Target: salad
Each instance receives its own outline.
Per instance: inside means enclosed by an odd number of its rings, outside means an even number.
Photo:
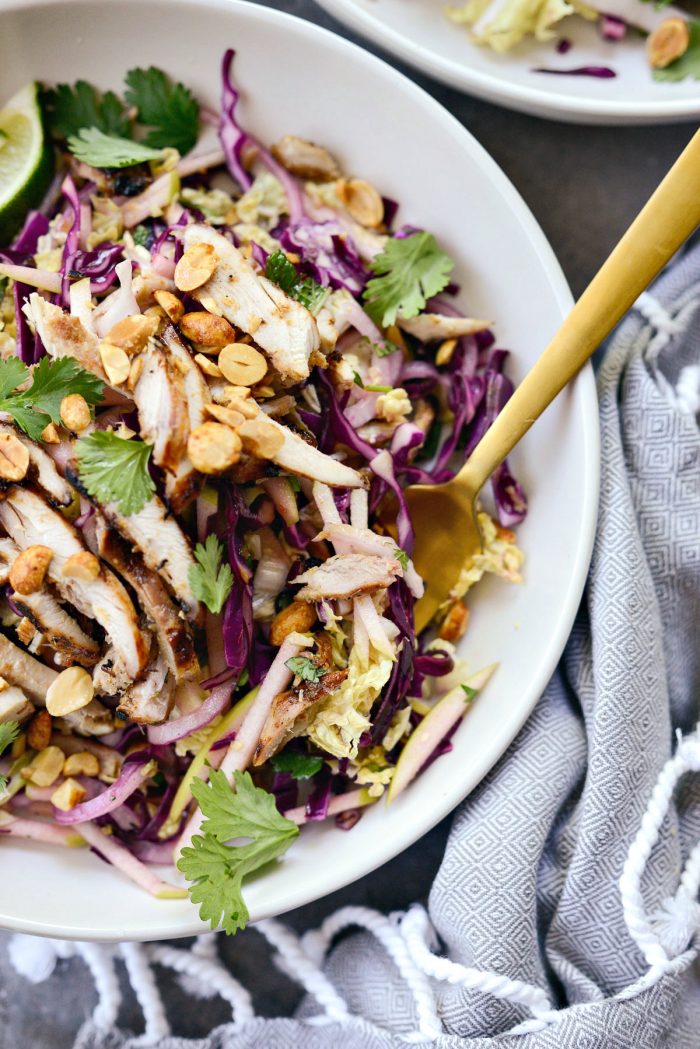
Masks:
[[[695,0],[687,0],[678,7],[665,0],[539,0],[533,3],[522,0],[467,0],[467,3],[453,4],[446,7],[446,14],[453,22],[470,27],[473,41],[505,54],[530,35],[539,41],[553,40],[566,26],[565,20],[571,15],[597,23],[602,37],[609,41],[621,41],[628,35],[643,34],[646,38],[647,59],[655,79],[669,81],[700,77],[700,21],[693,16],[699,12]],[[607,67],[589,66],[567,70],[539,69],[535,72],[583,74],[605,78],[616,75],[614,70]],[[562,54],[567,53],[572,45],[565,39],[559,39],[557,49]]]
[[[497,349],[488,322],[465,316],[454,304],[453,261],[429,231],[397,222],[397,205],[366,180],[345,173],[329,150],[290,133],[268,148],[240,124],[231,50],[223,58],[221,113],[213,113],[157,68],[128,70],[123,97],[85,83],[27,86],[0,113],[0,362],[0,835],[91,849],[157,898],[191,895],[203,919],[232,933],[249,918],[241,890],[243,877],[286,852],[306,822],[329,820],[350,831],[368,805],[394,800],[427,765],[451,748],[450,737],[495,668],[467,667],[454,648],[469,623],[465,595],[488,572],[519,582],[522,558],[513,529],[526,514],[526,497],[505,462],[491,479],[491,510],[481,509],[484,550],[465,565],[453,593],[428,630],[416,637],[413,609],[424,588],[411,560],[414,536],[404,492],[407,484],[438,484],[453,476],[512,393],[505,350]],[[184,875],[186,890],[162,869],[170,864]]]

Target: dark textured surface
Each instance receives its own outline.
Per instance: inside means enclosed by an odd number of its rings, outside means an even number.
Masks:
[[[488,150],[524,197],[554,248],[575,295],[580,293],[656,184],[690,138],[692,125],[645,128],[589,128],[545,121],[515,113],[465,97],[390,60],[444,104]],[[92,981],[78,962],[70,963],[73,977],[32,988],[9,971],[4,951],[0,953],[0,1049],[69,1049],[77,1023],[91,1011],[94,1003]],[[425,899],[440,862],[449,824],[446,820],[423,839],[380,870],[333,895],[286,916],[285,920],[299,930],[316,926],[329,912],[345,904],[367,905],[386,911],[401,909],[414,899]],[[270,964],[269,953],[253,929],[222,946],[233,973],[253,990],[255,1007],[261,1015],[279,1015],[293,1011],[298,999],[298,990]],[[181,993],[173,987],[171,1014],[178,1034],[200,1036],[228,1017],[219,999],[181,1009]],[[309,0],[287,0],[265,5],[286,10],[347,36],[352,35]],[[139,1011],[129,997],[120,1018],[124,1026],[140,1028]],[[166,978],[163,986],[174,987]]]

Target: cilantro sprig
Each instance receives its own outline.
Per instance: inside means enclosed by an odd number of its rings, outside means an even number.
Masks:
[[[266,260],[265,277],[277,284],[288,295],[298,301],[314,315],[318,313],[330,294],[330,289],[319,284],[310,277],[301,277],[295,267],[286,256],[284,252],[278,249],[270,254]]]
[[[0,756],[15,740],[19,734],[19,724],[15,721],[9,721],[0,724]],[[7,785],[7,781],[5,777],[0,774],[0,795],[5,792]]]
[[[370,267],[375,276],[368,281],[363,294],[366,310],[377,322],[386,327],[395,323],[398,316],[407,319],[417,316],[424,308],[428,299],[442,291],[448,283],[454,264],[453,260],[440,249],[434,236],[429,232],[421,231],[404,238],[391,238],[387,240],[383,251],[372,260]]]
[[[199,106],[191,91],[180,83],[174,83],[160,70],[152,66],[147,69],[136,68],[129,71],[125,79],[127,86],[125,96],[128,103],[137,109],[139,122],[151,128],[143,140],[145,145],[158,149],[169,147],[177,149],[181,154],[187,153],[196,143],[198,132]]]
[[[148,469],[152,447],[139,439],[124,439],[112,431],[96,431],[78,440],[75,447],[80,481],[88,493],[100,502],[107,503],[114,502],[125,516],[139,512],[150,499],[155,491],[155,486]]]
[[[279,813],[272,795],[254,785],[249,773],[235,771],[233,787],[222,771],[212,770],[207,783],[195,778],[192,784],[192,792],[205,817],[200,834],[194,836],[191,845],[183,848],[177,865],[190,884],[189,892],[192,902],[199,905],[201,919],[210,923],[212,928],[221,927],[230,935],[245,927],[249,919],[249,912],[242,895],[242,882],[247,875],[276,859],[287,850],[299,833],[298,827]],[[245,844],[229,845],[225,843],[234,840],[244,840]]]
[[[130,134],[131,124],[126,112],[126,107],[114,92],[108,91],[100,96],[94,87],[83,80],[79,80],[72,86],[64,83],[44,92],[42,98],[49,125],[55,134],[63,138],[78,134],[83,128],[96,128],[108,135],[126,136]]]
[[[68,136],[68,148],[78,159],[95,168],[103,168],[119,169],[150,161],[162,160],[163,152],[126,138],[107,135],[96,127],[82,128],[76,135]]]
[[[301,656],[294,656],[285,662],[285,666],[297,677],[304,681],[315,683],[319,682],[326,672],[326,669],[307,657]]]
[[[204,544],[198,543],[195,548],[194,555],[197,563],[189,568],[189,582],[195,597],[202,601],[212,613],[219,614],[233,586],[233,576],[229,563],[222,564],[223,556],[223,547],[220,541],[214,534],[209,534]]]
[[[320,756],[304,754],[298,751],[286,750],[275,755],[269,760],[273,769],[278,772],[288,772],[295,780],[303,780],[310,779],[320,771],[323,766],[323,760]]]
[[[9,413],[18,427],[33,439],[38,441],[49,422],[61,425],[60,408],[62,399],[69,394],[81,394],[92,407],[102,399],[103,382],[68,358],[53,359],[45,357],[34,367],[33,372],[16,357],[0,360],[0,410]],[[31,383],[27,389],[21,391],[17,388],[25,384],[31,377]]]

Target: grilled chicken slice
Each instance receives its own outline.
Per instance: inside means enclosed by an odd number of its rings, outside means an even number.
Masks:
[[[193,554],[188,541],[177,522],[158,497],[154,496],[139,512],[128,516],[123,515],[115,504],[103,504],[101,509],[106,520],[139,549],[146,565],[158,573],[171,588],[188,619],[199,623],[202,614],[201,605],[193,594],[189,580],[189,570],[194,564]]]
[[[29,454],[29,477],[46,495],[53,505],[68,506],[73,501],[73,490],[68,482],[59,473],[53,460],[40,445],[33,441],[18,429],[8,424],[0,424],[0,432],[12,434],[24,445]]]
[[[200,370],[194,363],[189,352],[172,325],[166,325],[162,335],[162,339],[176,367],[182,375],[187,406],[190,431],[195,429],[205,421],[205,407],[211,400],[209,388]],[[167,500],[174,513],[179,514],[199,495],[204,481],[203,475],[196,471],[184,453],[174,471],[166,474],[165,484]]]
[[[175,686],[174,678],[161,654],[156,651],[141,679],[129,687],[121,696],[118,710],[134,721],[143,724],[156,724],[164,722],[169,715],[172,704]]]
[[[132,393],[138,410],[141,437],[152,446],[153,462],[169,473],[175,473],[186,451],[190,429],[184,377],[169,353],[167,348],[161,341],[154,338],[140,357],[143,362],[143,369]]]
[[[20,687],[13,685],[4,688],[0,695],[0,724],[10,721],[22,722],[34,713],[35,708]]]
[[[178,682],[198,676],[200,670],[191,632],[158,575],[146,566],[141,555],[133,550],[115,530],[108,527],[100,515],[96,515],[91,533],[94,541],[88,540],[94,552],[109,564],[135,591],[140,606],[153,623],[162,655],[174,678]]]
[[[119,653],[111,644],[105,652],[101,660],[94,668],[92,677],[95,690],[97,694],[107,696],[119,696],[128,689],[133,682],[133,678],[125,668],[119,657]]]
[[[13,485],[0,505],[0,522],[21,550],[32,545],[50,543],[53,554],[47,573],[48,578],[56,587],[62,598],[101,624],[118,653],[120,661],[132,679],[138,677],[146,665],[149,649],[147,641],[139,627],[137,614],[126,590],[113,573],[101,564],[99,575],[94,579],[87,581],[74,576],[64,576],[63,569],[70,557],[86,549],[76,529],[34,492]]]
[[[309,724],[322,700],[338,689],[347,676],[347,670],[336,670],[325,673],[316,683],[303,682],[299,688],[280,693],[275,698],[262,730],[253,761],[254,766],[261,765],[281,749],[289,739],[302,733]]]
[[[256,418],[243,423],[239,430],[245,450],[255,454],[258,440],[261,440],[261,448],[277,448],[267,452],[264,457],[269,459],[284,470],[294,474],[324,483],[332,487],[359,488],[366,486],[362,476],[355,470],[321,451],[292,430],[261,412]]]
[[[288,296],[275,284],[257,273],[249,261],[223,236],[209,227],[194,224],[186,227],[183,239],[185,250],[199,243],[209,243],[216,252],[218,264],[211,278],[202,286],[193,291],[192,295],[201,302],[211,297],[227,321],[253,336],[257,345],[267,352],[273,366],[286,381],[293,383],[307,378],[310,372],[309,360],[312,353],[319,349],[320,342],[318,329],[314,318],[306,308]]]
[[[365,593],[369,593],[389,587],[401,572],[401,566],[398,561],[372,555],[346,554],[335,554],[319,566],[312,568],[294,578],[294,582],[307,584],[296,594],[296,599],[311,602],[326,599],[347,599]]]
[[[109,385],[109,381],[103,368],[99,352],[99,338],[93,333],[88,331],[79,319],[66,313],[61,307],[48,302],[35,292],[29,296],[29,310],[37,331],[49,356],[54,358],[71,357],[82,367],[96,375]]]
[[[19,686],[30,700],[35,703],[44,706],[46,692],[57,676],[57,672],[39,661],[9,640],[4,634],[0,633],[0,675],[11,684]]]
[[[417,317],[409,320],[403,320],[399,317],[398,323],[401,328],[422,341],[427,342],[470,335],[486,330],[491,326],[492,322],[470,318],[454,317],[428,313],[424,313]]]

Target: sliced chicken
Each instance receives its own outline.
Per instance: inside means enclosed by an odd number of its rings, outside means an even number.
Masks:
[[[202,286],[193,291],[192,295],[201,302],[211,298],[227,320],[255,338],[255,343],[268,353],[273,366],[285,380],[291,383],[300,381],[308,377],[310,372],[309,360],[313,352],[319,349],[320,339],[315,319],[307,309],[284,293],[278,286],[257,273],[250,262],[226,238],[209,227],[194,224],[186,227],[183,239],[185,250],[199,243],[211,244],[217,254],[218,262],[212,277]]]
[[[100,660],[100,651],[98,643],[87,634],[47,588],[43,588],[30,595],[11,594],[13,604],[33,625],[42,635],[47,644],[66,658],[66,663],[77,663],[86,667],[95,665]]]
[[[147,566],[155,571],[168,583],[188,618],[195,623],[201,619],[201,606],[193,594],[189,580],[189,570],[194,564],[193,554],[188,541],[177,522],[158,497],[154,496],[139,512],[128,516],[123,515],[115,504],[105,504],[101,506],[102,512],[109,523],[138,548]]]
[[[316,318],[323,350],[327,352],[335,346],[339,337],[350,327],[358,306],[351,293],[343,289],[332,293],[324,306],[320,309]]]
[[[299,688],[280,693],[275,698],[262,730],[253,761],[254,766],[261,765],[282,748],[290,738],[302,734],[314,716],[319,705],[328,695],[337,690],[347,676],[347,670],[334,670],[326,673],[315,683],[304,682]]]
[[[341,173],[338,163],[326,148],[294,135],[287,134],[271,147],[272,154],[285,168],[297,177],[322,182],[330,181],[339,178]]]
[[[315,537],[315,541],[330,540],[338,554],[372,555],[396,562],[397,547],[395,541],[387,536],[382,536],[367,528],[358,528],[342,523],[332,523],[325,526],[322,532]],[[412,562],[406,555],[405,566],[401,566],[399,573],[405,580],[414,596],[418,599],[424,595],[424,585]]]
[[[112,642],[126,671],[134,678],[138,677],[147,662],[149,646],[139,626],[137,613],[124,587],[113,573],[102,564],[96,579],[85,580],[73,575],[65,576],[62,571],[70,557],[86,549],[78,532],[61,514],[51,509],[41,497],[28,490],[14,486],[9,489],[0,505],[0,522],[21,550],[33,545],[49,543],[54,554],[47,571],[48,578],[56,587],[61,597],[80,611],[99,622]]]
[[[401,328],[422,341],[427,342],[470,335],[486,330],[491,327],[492,322],[470,318],[454,317],[429,313],[424,313],[417,317],[409,320],[404,320],[399,317],[398,323]]]
[[[269,459],[284,470],[303,477],[322,482],[332,487],[357,488],[365,487],[365,481],[357,471],[321,451],[288,427],[261,413],[255,419],[246,421],[239,429],[245,450]]]
[[[124,667],[114,646],[109,645],[107,649],[99,663],[94,668],[92,677],[95,690],[98,695],[111,696],[118,696],[125,692],[133,682],[133,678]]]
[[[143,724],[157,724],[165,721],[169,714],[172,704],[175,686],[174,678],[161,654],[157,652],[149,664],[142,678],[126,690],[121,697],[118,710],[134,721]]]
[[[0,724],[10,721],[22,722],[32,715],[35,709],[23,690],[14,684],[4,688],[0,694]]]
[[[166,325],[162,335],[162,339],[176,367],[182,375],[187,406],[190,432],[205,421],[205,407],[211,400],[210,391],[199,368],[195,365],[189,352],[172,325]],[[199,495],[204,481],[203,475],[196,471],[184,453],[174,471],[167,474],[165,481],[166,495],[170,506],[175,514],[180,514]]]
[[[0,424],[0,432],[9,433],[21,441],[29,453],[29,477],[46,495],[54,505],[67,506],[73,501],[73,490],[69,483],[59,473],[53,460],[40,445],[33,441],[18,429],[8,424]]]
[[[401,572],[401,566],[398,561],[372,555],[346,554],[336,554],[319,566],[310,569],[295,578],[294,582],[307,584],[296,594],[296,599],[311,602],[326,599],[347,599],[365,593],[369,593],[389,587]]]
[[[113,716],[111,711],[97,700],[94,699],[84,707],[73,713],[64,716],[62,720],[70,730],[86,737],[106,735],[114,731],[115,725]]]
[[[29,310],[37,331],[49,356],[54,358],[71,357],[82,367],[96,375],[108,384],[108,379],[103,368],[99,352],[99,339],[95,334],[87,330],[79,319],[66,313],[62,308],[47,301],[35,292],[29,296]]]
[[[138,411],[141,438],[153,446],[153,462],[169,473],[175,473],[186,451],[190,428],[184,377],[165,345],[154,338],[140,357],[143,362],[143,370],[132,392]]]
[[[146,566],[141,555],[133,550],[115,530],[108,527],[100,515],[96,515],[91,533],[94,538],[94,544],[89,540],[93,552],[107,562],[135,591],[140,606],[153,623],[162,655],[177,682],[196,677],[200,670],[190,629],[157,574]]]
[[[13,685],[19,686],[30,700],[37,704],[44,705],[46,692],[57,676],[57,671],[49,668],[9,640],[4,634],[0,633],[0,676]]]

